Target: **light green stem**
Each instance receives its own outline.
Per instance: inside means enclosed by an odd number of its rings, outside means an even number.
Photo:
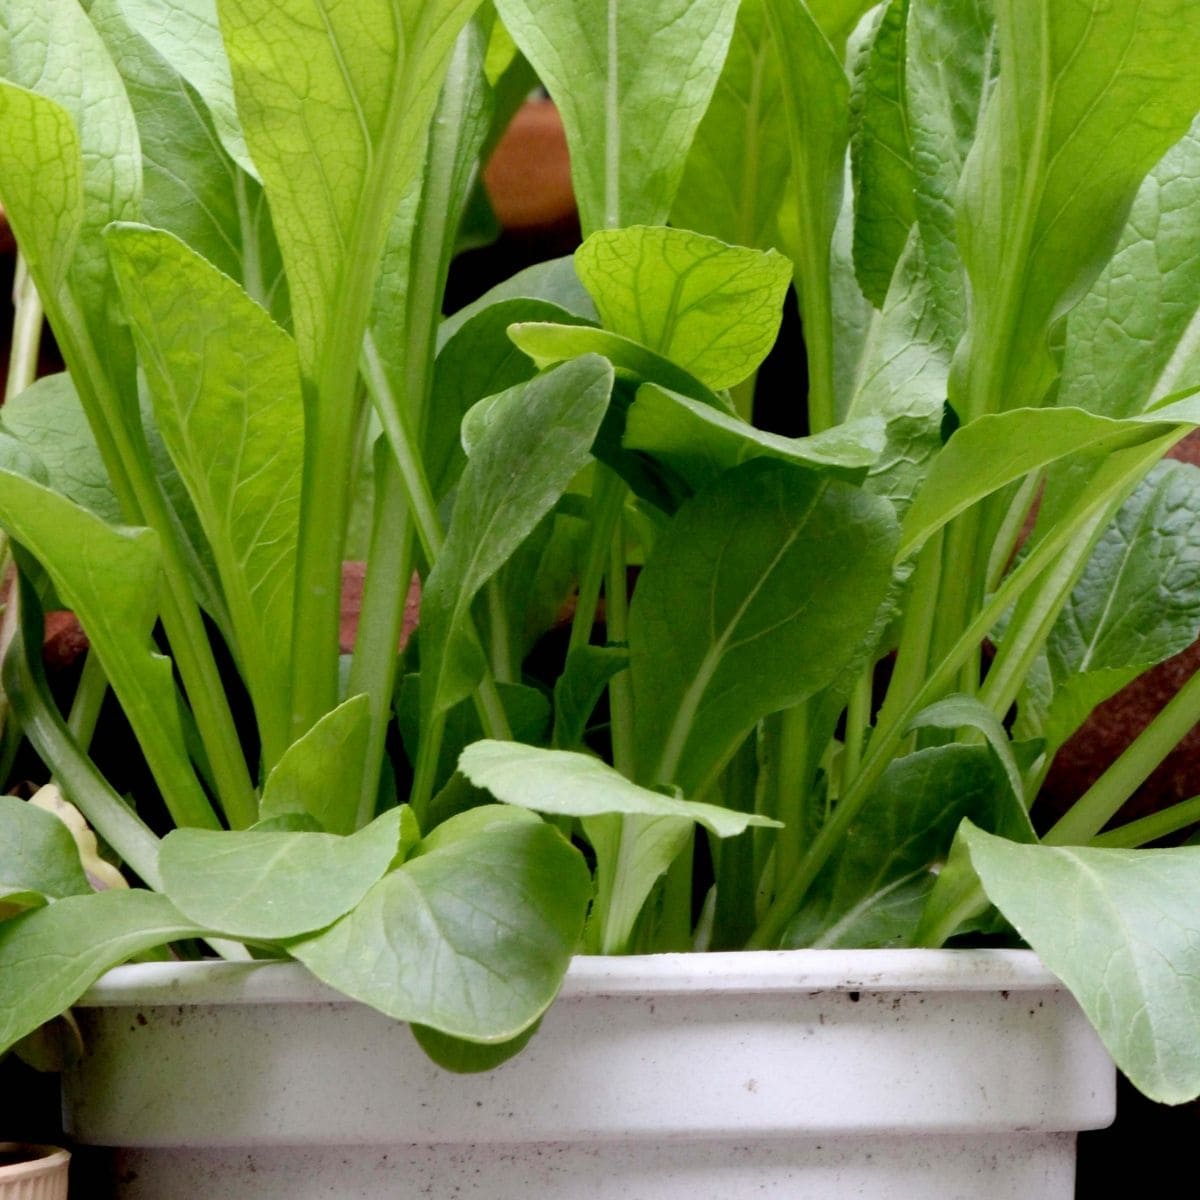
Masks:
[[[98,657],[93,648],[88,648],[81,677],[73,699],[67,721],[67,728],[81,750],[86,753],[90,744],[108,688],[108,680]]]
[[[1099,835],[1092,839],[1090,845],[1103,848],[1135,848],[1154,842],[1200,822],[1200,796],[1174,804],[1168,808]]]
[[[14,315],[4,402],[8,402],[31,385],[36,378],[44,318],[43,306],[35,283],[28,270],[23,256],[18,254],[16,262],[13,296]]]

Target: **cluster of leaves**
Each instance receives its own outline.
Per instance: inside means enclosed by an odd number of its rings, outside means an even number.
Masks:
[[[1158,461],[1200,418],[1200,260],[1190,251],[1200,225],[1200,8],[1189,1],[864,0],[358,0],[7,0],[0,26],[0,194],[68,366],[7,406],[0,435],[0,517],[21,562],[20,619],[4,660],[4,681],[23,732],[138,887],[94,892],[57,817],[15,798],[0,805],[0,1048],[67,1008],[107,967],[165,945],[206,941],[225,957],[293,956],[338,989],[406,1022],[440,1062],[478,1070],[519,1049],[554,996],[572,953],[751,947],[939,945],[970,932],[1025,939],[1072,988],[1123,1068],[1149,1094],[1176,1101],[1200,1092],[1199,848],[1134,850],[1200,821],[1196,801],[1114,831],[1105,825],[1200,713],[1200,685],[1188,687],[1066,817],[1039,836],[1030,812],[1054,753],[1096,704],[1200,633],[1200,495],[1195,468]],[[530,269],[443,321],[446,271],[480,204],[478,170],[536,73],[563,114],[585,240],[576,256]],[[118,796],[88,758],[89,713],[109,687],[129,719],[175,829],[151,828],[146,798]],[[64,720],[37,660],[42,609],[52,601],[78,613],[92,646],[80,698]],[[339,585],[350,525],[366,525],[368,573],[354,653],[338,655]],[[794,293],[803,323],[808,389],[755,381]],[[412,571],[423,579],[420,631],[403,657],[396,653]],[[761,412],[786,413],[793,437],[754,424]],[[570,635],[544,640],[572,593]],[[875,696],[878,665],[895,656],[885,696]],[[253,729],[233,719],[244,688]]]

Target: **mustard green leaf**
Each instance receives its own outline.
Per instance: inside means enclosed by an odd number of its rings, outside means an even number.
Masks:
[[[235,283],[169,233],[123,225],[107,235],[113,263],[150,388],[158,430],[186,486],[213,553],[233,626],[234,650],[246,674],[269,764],[274,762],[286,744],[288,715],[286,703],[304,429],[296,349],[290,337]]]
[[[575,253],[576,271],[595,301],[604,328],[636,341],[680,366],[715,390],[731,387],[752,374],[773,346],[782,320],[782,303],[791,281],[791,265],[780,253],[732,246],[690,231],[659,226],[636,226],[593,233]]]
[[[1181,1103],[1200,1095],[1200,1048],[1194,1035],[1200,1012],[1200,927],[1195,900],[1200,872],[1200,848],[1125,850],[1017,844],[991,835],[967,823],[961,829],[974,867],[989,897],[1043,961],[1074,994],[1119,1067],[1142,1092],[1161,1103]]]
[[[306,813],[316,820],[320,829],[333,834],[353,833],[353,806],[347,806],[346,797],[357,793],[359,782],[357,776],[365,757],[369,723],[369,703],[365,695],[350,698],[319,720],[307,733],[287,748],[269,773],[263,788],[259,814],[264,818],[291,813]]]
[[[554,999],[579,940],[591,891],[590,875],[580,853],[554,828],[538,820],[497,819],[478,808],[439,827],[437,840],[378,882],[355,909],[326,932],[291,945],[290,952],[326,983],[398,1020],[414,1022],[470,1042],[507,1043],[535,1022]]]
[[[328,833],[174,830],[163,840],[159,857],[163,891],[179,910],[205,928],[228,936],[262,939],[290,938],[325,928],[354,907],[390,867],[400,851],[400,809],[390,809],[352,837],[340,837]]]
[[[491,421],[475,446],[459,485],[452,521],[443,547],[425,584],[422,601],[422,712],[436,717],[468,694],[482,675],[483,663],[478,643],[465,633],[472,600],[553,507],[578,472],[591,460],[591,447],[607,409],[613,381],[612,368],[597,356],[585,356],[506,392],[508,402],[495,405]]]
[[[897,527],[888,504],[848,485],[779,462],[755,461],[729,471],[682,506],[657,541],[639,579],[630,608],[629,647],[636,719],[637,779],[649,784],[676,784],[689,794],[700,791],[760,717],[793,705],[831,684],[872,625],[889,586]]]
[[[85,875],[76,843],[66,824],[51,813],[16,797],[2,796],[0,800],[0,903],[18,893],[33,892],[52,900],[88,893],[92,890]]]
[[[733,31],[738,0],[643,0],[635,4],[606,0],[497,0],[496,10],[556,102],[566,130],[571,159],[572,177],[584,233],[642,223],[659,224],[666,220],[683,173],[690,144],[714,90]]]

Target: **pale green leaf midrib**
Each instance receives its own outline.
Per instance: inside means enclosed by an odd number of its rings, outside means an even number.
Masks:
[[[708,687],[720,665],[734,631],[780,562],[799,538],[824,491],[824,487],[818,487],[803,514],[798,514],[794,528],[754,584],[703,658],[692,681],[681,699],[654,776],[656,783],[671,783],[676,773],[691,730]],[[714,597],[718,570],[714,569],[713,588]],[[714,622],[711,629],[716,635],[716,627]]]

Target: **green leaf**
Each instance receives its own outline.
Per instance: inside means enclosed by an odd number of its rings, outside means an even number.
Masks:
[[[414,1038],[431,1060],[444,1069],[459,1074],[471,1074],[492,1070],[522,1051],[539,1029],[541,1021],[536,1021],[514,1039],[496,1043],[481,1043],[468,1041],[445,1034],[428,1026],[413,1023],[411,1030]]]
[[[460,482],[453,518],[443,547],[424,588],[422,603],[422,711],[435,717],[469,694],[485,667],[477,641],[465,633],[473,599],[551,509],[578,472],[590,461],[590,449],[606,410],[612,386],[612,369],[603,360],[589,356],[540,376],[508,393],[510,402],[498,406],[492,422],[475,448]]]
[[[69,373],[63,372],[44,377],[5,404],[0,419],[0,427],[36,458],[44,468],[46,481],[52,489],[111,523],[119,522],[121,513],[88,421]]]
[[[100,232],[112,220],[137,219],[142,188],[140,147],[135,120],[124,85],[99,35],[76,0],[9,0],[0,14],[0,76],[45,98],[40,100],[0,84],[0,196],[48,305],[58,305],[60,288],[67,280],[99,345],[115,333],[109,310],[112,286]]]
[[[0,977],[5,981],[0,993],[0,1055],[28,1033],[65,1011],[106,971],[141,952],[179,938],[192,937],[205,932],[182,917],[165,896],[141,890],[111,890],[90,895],[69,897],[0,923]]]
[[[341,837],[326,833],[174,830],[163,840],[159,860],[164,892],[181,912],[209,930],[237,938],[272,939],[290,938],[324,928],[355,907],[395,861],[400,849],[400,809],[390,809],[354,836]]]
[[[864,294],[878,308],[882,308],[894,272],[917,216],[915,196],[916,176],[909,133],[906,88],[907,65],[906,40],[909,0],[891,0],[882,11],[867,50],[865,65],[855,78],[852,99],[854,122],[851,146],[856,202],[854,234],[854,259],[857,278]]]
[[[246,172],[257,177],[236,111],[233,82],[219,24],[217,0],[115,0],[130,25],[198,93],[208,110],[216,132],[230,157]]]
[[[595,756],[569,751],[543,749],[514,742],[483,740],[466,747],[459,758],[459,768],[474,785],[486,789],[502,802],[557,816],[588,817],[615,814],[678,818],[695,822],[719,838],[735,836],[751,826],[778,826],[778,821],[709,804],[670,797],[634,784]]]
[[[425,454],[426,468],[435,498],[444,496],[457,480],[465,462],[459,433],[463,417],[478,400],[504,391],[532,378],[537,368],[508,336],[509,325],[531,321],[570,325],[578,321],[570,312],[551,302],[526,298],[516,298],[491,304],[460,325],[439,352],[434,371],[429,407]]]
[[[535,1023],[554,998],[580,936],[591,889],[589,874],[580,854],[554,828],[533,817],[498,820],[478,808],[439,826],[437,842],[377,883],[353,912],[324,933],[291,946],[291,952],[324,982],[396,1019],[428,1026],[450,1036],[483,1043],[507,1043]]]
[[[88,12],[122,76],[137,122],[143,165],[143,193],[140,217],[146,224],[172,232],[226,274],[240,281],[261,280],[255,285],[263,297],[274,283],[280,300],[287,301],[280,277],[282,269],[260,185],[242,173],[223,147],[212,117],[187,79],[152,42],[172,42],[180,29],[210,32],[205,21],[161,0],[91,0]],[[228,81],[228,71],[215,22],[215,9],[210,2],[211,33]],[[139,17],[150,23],[154,36],[148,40],[134,22]],[[156,25],[146,9],[157,9],[172,20]],[[197,40],[190,53],[196,59],[211,47]]]
[[[884,426],[877,417],[843,423],[811,437],[788,438],[761,431],[739,418],[649,382],[641,386],[627,416],[623,445],[628,449],[645,451],[667,464],[697,491],[728,469],[756,458],[776,459],[815,471],[857,480],[874,464],[884,448]]]
[[[689,147],[714,90],[732,34],[737,8],[737,0],[644,0],[636,4],[619,4],[611,0],[496,0],[499,15],[555,101],[562,117],[570,150],[572,177],[584,233],[640,223],[661,225],[666,219],[682,176]]]
[[[239,287],[170,234],[135,226],[120,226],[108,233],[113,263],[152,394],[158,429],[186,486],[214,555],[235,635],[234,650],[244,670],[259,722],[267,763],[272,765],[286,745],[290,716],[286,704],[304,441],[304,418],[295,345]]]
[[[1096,706],[1146,670],[1190,646],[1200,632],[1200,471],[1187,463],[1171,462],[1154,466],[1103,533],[1067,603],[1052,627],[1046,646],[1047,695],[1039,697],[1036,683],[1027,687],[1018,701],[1021,728],[1046,739],[1050,754],[1074,732]]]
[[[1186,0],[1157,0],[1136,4],[1113,4],[1105,0],[1047,6],[1040,0],[997,0],[1000,72],[963,173],[957,202],[962,254],[973,287],[969,339],[963,355],[966,395],[955,403],[964,419],[997,409],[1040,404],[1057,371],[1047,337],[1054,322],[1083,296],[1113,250],[1139,185],[1148,171],[1185,132],[1200,106],[1200,84],[1193,49],[1200,39],[1200,8]]]
[[[1142,184],[1112,259],[1068,319],[1063,370],[1056,402],[1115,417],[1133,415],[1178,389],[1200,382],[1200,349],[1196,346],[1200,325],[1200,261],[1194,252],[1200,226],[1200,122],[1196,122],[1180,142],[1173,146]]]
[[[851,487],[784,464],[755,461],[728,472],[682,507],[658,540],[637,584],[630,610],[629,643],[636,712],[638,778],[649,783],[677,784],[687,792],[698,792],[728,758],[751,726],[764,715],[793,705],[830,684],[872,624],[890,581],[896,529],[889,505]]]
[[[628,655],[623,647],[583,645],[568,652],[564,668],[554,685],[554,722],[552,743],[555,748],[570,750],[582,746],[589,721],[610,680],[628,667]]]
[[[1200,404],[1194,398],[1182,400],[1146,413],[1118,420],[1071,408],[1016,409],[1000,414],[987,414],[957,429],[933,463],[924,484],[905,517],[899,553],[901,559],[916,551],[935,531],[976,502],[1031,472],[1072,454],[1114,450],[1148,441],[1170,431],[1172,426],[1200,424]]]
[[[358,791],[361,765],[365,758],[370,716],[368,697],[359,695],[351,698],[326,715],[284,752],[270,772],[263,789],[259,815],[264,818],[297,813],[308,814],[318,822],[318,828],[329,833],[345,835],[353,832],[354,806],[346,801]]]
[[[982,734],[1003,773],[1016,806],[1017,825],[1022,833],[1030,833],[1020,771],[1007,733],[996,715],[977,699],[966,695],[952,695],[929,706],[916,715],[904,730],[906,734],[918,729],[931,728],[951,731],[964,728],[973,729]],[[1009,827],[1004,827],[1006,833],[1011,831]]]
[[[933,867],[947,858],[956,831],[964,815],[994,828],[999,813],[1011,805],[1004,776],[987,746],[950,745],[917,751],[893,761],[844,835],[839,849],[816,877],[804,905],[784,934],[782,947],[855,948],[911,945],[925,900],[936,882]]]
[[[508,334],[515,345],[542,369],[588,354],[598,354],[610,360],[618,378],[637,383],[653,381],[702,403],[728,412],[733,410],[699,380],[669,360],[630,339],[609,331],[590,327],[540,323],[518,323],[509,327]]]
[[[768,29],[762,0],[742,0],[730,45],[714,95],[697,130],[671,214],[672,223],[738,245],[765,249],[776,243],[775,225],[788,183],[788,147],[779,67]]]
[[[63,603],[76,613],[135,732],[176,823],[212,826],[216,822],[191,768],[185,748],[170,660],[158,653],[150,637],[158,614],[162,572],[158,537],[152,530],[115,527],[44,487],[7,470],[0,470],[0,524],[46,568]]]
[[[52,814],[28,802],[9,796],[0,796],[0,900],[7,900],[19,893],[32,892],[52,900],[91,892],[74,838],[65,824]]]
[[[791,281],[791,265],[780,253],[733,246],[686,230],[657,226],[636,226],[593,233],[575,253],[577,274],[594,298],[604,328],[634,340],[677,364],[715,390],[731,387],[752,375],[775,343],[782,317],[782,303]]]
[[[836,51],[840,53],[858,22],[873,7],[872,0],[804,0],[808,11]]]
[[[457,35],[480,0],[363,0],[353,5],[313,7],[307,0],[217,0],[245,140],[264,184],[288,278],[301,363],[307,374],[322,360],[345,320],[347,304],[365,314],[392,212],[423,163],[427,127]]]
[[[1200,866],[1200,847],[1133,851],[1015,844],[966,825],[962,830],[974,865],[991,900],[1075,996],[1123,1073],[1147,1096],[1162,1103],[1182,1103],[1200,1095],[1200,1046],[1194,1034],[1200,1018],[1200,935],[1196,903]]]

